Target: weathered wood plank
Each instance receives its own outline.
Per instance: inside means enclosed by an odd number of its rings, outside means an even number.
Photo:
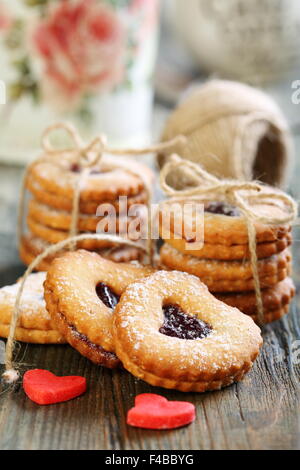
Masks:
[[[191,393],[187,394],[155,388],[135,379],[125,371],[111,371],[96,367],[68,346],[20,346],[17,357],[23,364],[23,369],[37,367],[48,369],[59,375],[81,374],[87,378],[89,389],[85,395],[67,403],[44,407],[39,407],[26,398],[21,386],[13,390],[0,390],[0,449],[299,449],[299,398],[300,364],[292,362],[295,341],[300,341],[299,294],[288,317],[265,328],[263,351],[251,372],[243,382],[218,392],[202,394]],[[184,399],[193,402],[197,409],[197,419],[192,425],[178,430],[157,432],[131,428],[126,425],[126,412],[132,406],[136,393],[158,392],[170,399]],[[22,273],[24,268],[18,261],[14,235],[0,228],[0,285],[11,283]],[[294,250],[295,259],[295,281],[300,285],[298,241]],[[15,223],[15,210],[4,212],[13,219],[2,227]],[[298,229],[295,238],[300,240]]]
[[[219,392],[198,395],[155,389],[133,378],[126,371],[111,371],[99,368],[91,364],[68,346],[52,346],[46,347],[36,346],[22,347],[18,354],[19,359],[25,353],[23,361],[27,367],[39,367],[48,369],[60,375],[67,374],[82,374],[87,378],[89,385],[88,393],[82,397],[67,403],[45,407],[40,407],[26,399],[21,387],[14,391],[6,391],[0,397],[0,448],[53,449],[185,449],[278,449],[297,448],[299,432],[299,404],[297,395],[298,391],[299,367],[294,368],[294,378],[290,374],[285,336],[291,338],[295,331],[294,322],[299,329],[299,322],[294,316],[290,319],[282,321],[266,329],[264,350],[253,370],[243,382]],[[141,430],[127,427],[125,423],[126,411],[132,405],[135,394],[149,391],[161,393],[171,399],[185,399],[197,404],[197,421],[190,426],[181,430],[157,432]],[[277,362],[278,349],[284,345],[283,361]]]

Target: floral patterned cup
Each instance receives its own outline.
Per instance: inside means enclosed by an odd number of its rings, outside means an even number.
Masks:
[[[146,140],[150,128],[152,101],[151,79],[155,62],[158,18],[158,0],[0,0],[0,80],[4,80],[6,87],[7,104],[0,107],[0,157],[12,160],[26,160],[32,157],[33,150],[38,148],[41,133],[46,126],[58,119],[72,120],[86,138],[99,133],[105,133],[112,145],[141,143]]]

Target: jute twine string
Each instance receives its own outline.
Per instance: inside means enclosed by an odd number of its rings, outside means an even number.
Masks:
[[[169,149],[177,145],[182,145],[186,142],[186,138],[180,135],[166,142],[139,148],[111,149],[107,144],[106,137],[102,135],[94,138],[90,143],[86,144],[81,138],[77,131],[71,123],[63,122],[58,122],[48,127],[44,132],[42,138],[42,145],[45,155],[35,161],[40,162],[53,161],[52,156],[61,156],[61,160],[55,160],[56,165],[63,168],[62,163],[65,155],[70,154],[74,154],[75,160],[78,165],[83,170],[79,172],[77,181],[74,188],[72,205],[71,222],[69,236],[76,236],[78,228],[80,193],[83,183],[92,168],[100,165],[103,154],[106,153],[113,155],[133,155],[137,156],[149,153],[153,153]],[[152,189],[148,180],[142,172],[132,170],[134,169],[121,159],[115,165],[116,169],[122,167],[142,180],[147,194],[148,222],[148,236],[147,241],[148,253],[151,263],[153,257],[154,249],[151,237],[151,209]],[[28,176],[29,167],[27,167],[22,181],[18,213],[17,236],[19,244],[21,242],[25,209],[26,180]],[[73,146],[69,148],[54,148],[50,140],[50,135],[57,130],[65,131],[71,139]],[[68,248],[75,249],[74,245],[70,244]],[[111,161],[110,165],[115,166]]]
[[[113,243],[126,245],[138,248],[146,252],[146,248],[139,243],[124,239],[116,235],[98,234],[83,234],[72,237],[50,246],[34,259],[25,272],[20,283],[16,298],[14,309],[11,320],[10,327],[10,332],[8,337],[6,346],[5,371],[2,377],[7,383],[11,383],[17,380],[19,375],[18,371],[14,368],[13,361],[14,338],[20,311],[20,304],[22,295],[27,278],[38,265],[42,261],[49,256],[55,254],[65,248],[71,243],[75,243],[86,240],[106,240]]]
[[[5,367],[6,371],[3,375],[3,379],[7,382],[12,383],[18,379],[18,373],[13,367],[13,356],[15,332],[19,316],[22,292],[27,278],[43,259],[65,248],[73,250],[79,241],[91,239],[100,240],[105,240],[115,243],[125,244],[139,248],[148,254],[150,263],[153,264],[154,250],[153,241],[151,237],[152,230],[151,203],[152,191],[148,180],[141,172],[137,171],[120,159],[115,165],[116,168],[123,168],[141,178],[147,192],[148,220],[147,250],[141,244],[114,235],[94,234],[85,234],[77,236],[78,230],[78,222],[80,211],[79,207],[81,190],[82,186],[92,167],[100,165],[103,154],[107,153],[117,155],[139,155],[157,152],[185,142],[185,137],[179,136],[165,143],[140,148],[112,149],[107,146],[105,136],[99,136],[93,139],[89,144],[85,144],[74,127],[69,123],[55,123],[47,128],[42,137],[42,146],[46,156],[38,158],[36,162],[54,161],[50,159],[56,154],[62,158],[54,163],[63,168],[62,162],[66,154],[74,154],[75,160],[81,170],[74,187],[73,195],[71,219],[69,238],[46,249],[29,265],[20,284],[11,320],[9,334],[6,346],[6,358]],[[28,174],[28,168],[26,168],[21,187],[19,206],[17,230],[18,241],[21,242],[25,207],[26,181]],[[73,146],[69,148],[57,149],[50,143],[50,134],[56,130],[65,131],[71,138]]]
[[[257,263],[256,240],[256,235],[255,222],[259,222],[265,224],[284,224],[293,222],[296,219],[298,210],[296,201],[284,192],[273,189],[257,182],[246,182],[231,180],[221,180],[206,171],[197,164],[190,161],[181,159],[177,154],[173,154],[160,172],[160,181],[161,187],[165,194],[172,198],[165,202],[169,204],[185,198],[195,200],[216,199],[238,207],[246,220],[248,233],[248,241],[250,256],[250,261],[253,275],[258,315],[259,322],[261,326],[264,324],[264,315],[262,298]],[[167,181],[169,176],[175,171],[179,170],[182,174],[186,169],[192,170],[197,184],[196,186],[185,189],[178,190],[169,185]],[[277,216],[261,214],[251,208],[251,204],[260,205],[265,204],[271,200],[273,205],[284,203],[285,208],[285,212]]]
[[[166,122],[162,136],[162,140],[167,140],[179,134],[184,134],[187,138],[187,144],[182,150],[174,148],[171,153],[176,152],[183,158],[199,164],[207,171],[219,177],[237,179],[244,181],[250,181],[256,177],[263,181],[275,186],[285,186],[287,178],[293,159],[293,143],[288,124],[282,112],[272,97],[260,90],[244,84],[232,81],[213,79],[199,86],[193,87],[179,105],[170,115]],[[169,156],[168,152],[158,154],[159,165],[163,166]],[[172,185],[180,189],[185,187],[180,177],[181,188],[178,184],[177,176],[176,172],[172,177]],[[193,186],[193,173],[186,175],[186,180]],[[219,159],[212,159],[210,155],[216,155]]]

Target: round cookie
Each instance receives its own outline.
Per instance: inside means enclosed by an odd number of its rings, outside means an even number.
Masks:
[[[244,374],[248,372],[259,352],[262,342],[260,331],[250,317],[216,299],[199,279],[186,273],[160,271],[144,279],[128,286],[115,310],[114,319],[114,331],[116,352],[124,367],[134,375],[152,385],[184,391],[203,391],[219,389],[243,378]]]
[[[21,298],[20,311],[15,337],[17,341],[21,341],[41,344],[50,343],[64,343],[66,342],[62,334],[56,328],[45,306],[43,283],[46,277],[46,272],[31,274],[26,280]],[[9,333],[9,328],[17,294],[19,287],[19,280],[17,283],[9,286],[2,287],[0,290],[0,337],[7,337]]]
[[[202,277],[197,276],[208,288],[212,293],[217,294],[215,293],[233,292],[235,293],[254,290],[254,279],[244,280],[240,279],[232,280],[220,280],[216,281],[212,278],[201,276]],[[268,288],[274,286],[281,281],[287,277],[290,273],[290,269],[281,269],[276,275],[272,276],[260,277],[260,285],[261,289]],[[179,269],[188,273],[192,275],[197,275],[191,270],[185,270],[182,266],[176,267],[171,268],[161,264],[162,269],[170,270],[174,270]]]
[[[26,187],[33,195],[37,201],[54,209],[70,212],[72,211],[72,198],[67,198],[45,190],[36,182],[32,180],[29,176],[26,181]],[[79,209],[82,214],[95,215],[100,204],[112,204],[118,214],[122,209],[122,205],[121,207],[119,198],[114,200],[84,201],[79,201]],[[147,200],[147,194],[145,190],[143,190],[138,194],[127,198],[127,206],[128,208],[136,204],[146,204]]]
[[[280,319],[288,313],[289,309],[289,304],[288,304],[283,307],[279,309],[267,311],[264,311],[264,324],[267,324]],[[260,323],[260,319],[257,313],[254,315],[250,315],[254,322],[258,324]]]
[[[279,311],[289,304],[295,293],[295,287],[293,281],[289,276],[274,286],[261,291],[264,310],[267,312],[272,311]],[[241,292],[239,293],[219,293],[215,294],[216,297],[227,304],[237,308],[247,315],[257,315],[257,309],[255,292]]]
[[[220,292],[231,292],[250,291],[255,289],[254,281],[250,262],[232,261],[207,260],[186,255],[184,255],[166,244],[162,248],[160,254],[160,264],[162,268],[169,270],[180,270],[199,277],[204,284],[206,284],[210,291],[215,293]],[[273,286],[284,279],[290,274],[291,268],[290,254],[287,249],[284,257],[284,252],[273,256],[270,262],[268,257],[258,261],[260,286],[264,288]],[[266,267],[269,262],[269,269]]]
[[[74,252],[68,252],[53,261],[47,275],[45,283],[45,296],[47,308],[58,329],[66,338],[69,343],[82,354],[95,363],[112,368],[120,366],[120,362],[116,355],[112,331],[112,316],[114,308],[123,292],[129,284],[152,273],[153,269],[149,267],[145,267],[128,264],[119,264],[105,259],[96,254],[81,250]]]
[[[71,224],[71,214],[65,211],[59,211],[39,203],[35,199],[30,199],[28,207],[28,215],[29,219],[37,222],[45,226],[58,230],[69,231]],[[98,224],[102,220],[108,220],[105,217],[91,216],[84,214],[80,214],[78,221],[78,229],[83,232],[87,231],[96,232]],[[127,231],[128,225],[133,218],[123,217],[116,217],[115,230],[120,233]],[[142,215],[140,215],[141,220],[143,220]]]
[[[27,225],[30,232],[35,236],[51,244],[54,244],[62,241],[69,237],[69,231],[55,229],[44,225],[40,223],[31,217],[29,215],[27,218]],[[102,240],[92,239],[89,239],[78,242],[78,247],[81,248],[94,251],[115,246],[116,244],[115,242],[104,239]],[[142,242],[141,238],[142,236],[142,224],[138,225],[134,222],[132,225],[128,225],[128,231],[120,233],[113,231],[112,233],[106,232],[104,234],[119,235],[125,239]],[[79,232],[82,233],[90,233],[88,232]]]
[[[148,167],[134,160],[112,156],[104,156],[99,166],[91,169],[91,171],[84,182],[81,189],[80,198],[83,201],[90,201],[113,200],[123,195],[128,196],[133,196],[138,194],[145,188],[144,179],[146,179],[150,185],[153,177],[152,172]],[[70,154],[65,154],[63,159],[59,156],[53,156],[52,160],[43,161],[39,159],[30,165],[28,172],[28,177],[39,184],[42,189],[66,198],[72,199],[79,175],[80,168],[74,160],[74,155]],[[140,173],[142,177],[138,176]]]
[[[122,247],[114,247],[101,250],[98,251],[98,254],[104,258],[112,261],[118,263],[126,263],[138,261],[142,261],[144,256],[143,252],[137,248],[129,246]]]
[[[248,233],[246,220],[241,214],[239,209],[222,202],[214,201],[203,201],[204,207],[203,232],[205,243],[216,245],[225,245],[227,246],[248,244]],[[163,239],[173,238],[180,227],[180,238],[185,238],[184,236],[187,226],[191,233],[196,233],[197,211],[195,206],[190,214],[184,214],[182,209],[177,209],[172,211],[172,205],[167,203],[163,203],[160,213],[161,235]],[[257,243],[274,242],[286,236],[291,230],[291,224],[269,225],[255,222],[256,238]],[[275,206],[270,200],[269,204],[255,205],[250,206],[252,210],[256,210],[257,214],[279,217],[285,214],[284,207]],[[192,202],[184,200],[176,203],[176,207]],[[202,216],[202,209],[197,217]],[[169,224],[165,227],[164,220]],[[201,203],[198,199],[196,202]],[[171,232],[171,237],[168,236]]]
[[[36,257],[36,256],[27,249],[27,245],[24,241],[24,239],[20,242],[19,249],[19,254],[20,258],[24,264],[28,266],[33,262]],[[48,257],[44,259],[36,266],[35,271],[48,271],[49,268],[53,259],[53,258]]]
[[[20,257],[25,264],[28,265],[41,253],[51,245],[40,238],[29,235],[24,235],[21,240],[19,251]],[[114,246],[110,248],[105,248],[97,251],[100,256],[115,262],[128,262],[141,260],[143,257],[143,253],[137,248],[129,246]],[[59,253],[48,257],[41,262],[36,270],[48,271],[52,260],[61,254]]]
[[[241,281],[246,281],[253,278],[251,264],[249,260],[238,261],[210,260],[199,258],[189,255],[185,255],[175,249],[170,245],[165,242],[160,251],[160,260],[162,265],[172,269],[185,271],[202,279],[207,277],[216,282],[225,280],[232,281],[240,280]],[[291,260],[291,252],[287,249],[276,255],[258,260],[257,266],[258,272],[260,278],[277,276],[279,271],[285,270],[290,266]]]
[[[54,244],[62,241],[69,237],[69,231],[57,230],[43,225],[31,218],[27,216],[27,223],[29,231],[35,236],[51,244]],[[82,241],[78,243],[78,247],[89,250],[94,250],[111,247],[115,245],[113,242],[106,240],[92,240],[87,239]]]
[[[220,260],[237,260],[250,259],[250,254],[248,244],[234,245],[226,245],[205,243],[201,249],[193,249],[192,246],[187,244],[189,243],[182,239],[175,239],[165,239],[166,242],[178,251],[184,254],[200,258]],[[281,252],[291,245],[292,241],[292,237],[289,232],[286,236],[276,241],[270,242],[258,243],[256,246],[256,250],[258,259],[270,257]]]
[[[15,331],[14,339],[17,341],[28,343],[39,344],[63,344],[67,342],[65,340],[58,331],[54,330],[50,330],[46,331],[33,329],[28,329],[17,327]],[[0,323],[0,337],[7,338],[9,334],[10,329],[10,325]]]

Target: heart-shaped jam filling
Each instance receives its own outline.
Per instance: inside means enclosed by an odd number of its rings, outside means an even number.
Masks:
[[[206,204],[205,205],[205,212],[207,212],[215,214],[219,214],[234,217],[240,216],[240,212],[238,208],[224,202],[217,201],[213,201]]]
[[[172,304],[167,304],[163,306],[164,320],[164,324],[160,327],[159,332],[168,336],[176,337],[181,339],[185,339],[192,340],[203,338],[207,336],[211,333],[212,329],[210,325],[194,316],[189,315],[184,312],[178,305]]]
[[[118,303],[120,298],[120,296],[115,293],[109,286],[104,283],[101,282],[97,284],[96,288],[96,292],[100,300],[109,308],[114,309]]]
[[[79,173],[81,170],[81,168],[79,164],[75,163],[73,163],[70,167],[70,171],[74,173]]]

